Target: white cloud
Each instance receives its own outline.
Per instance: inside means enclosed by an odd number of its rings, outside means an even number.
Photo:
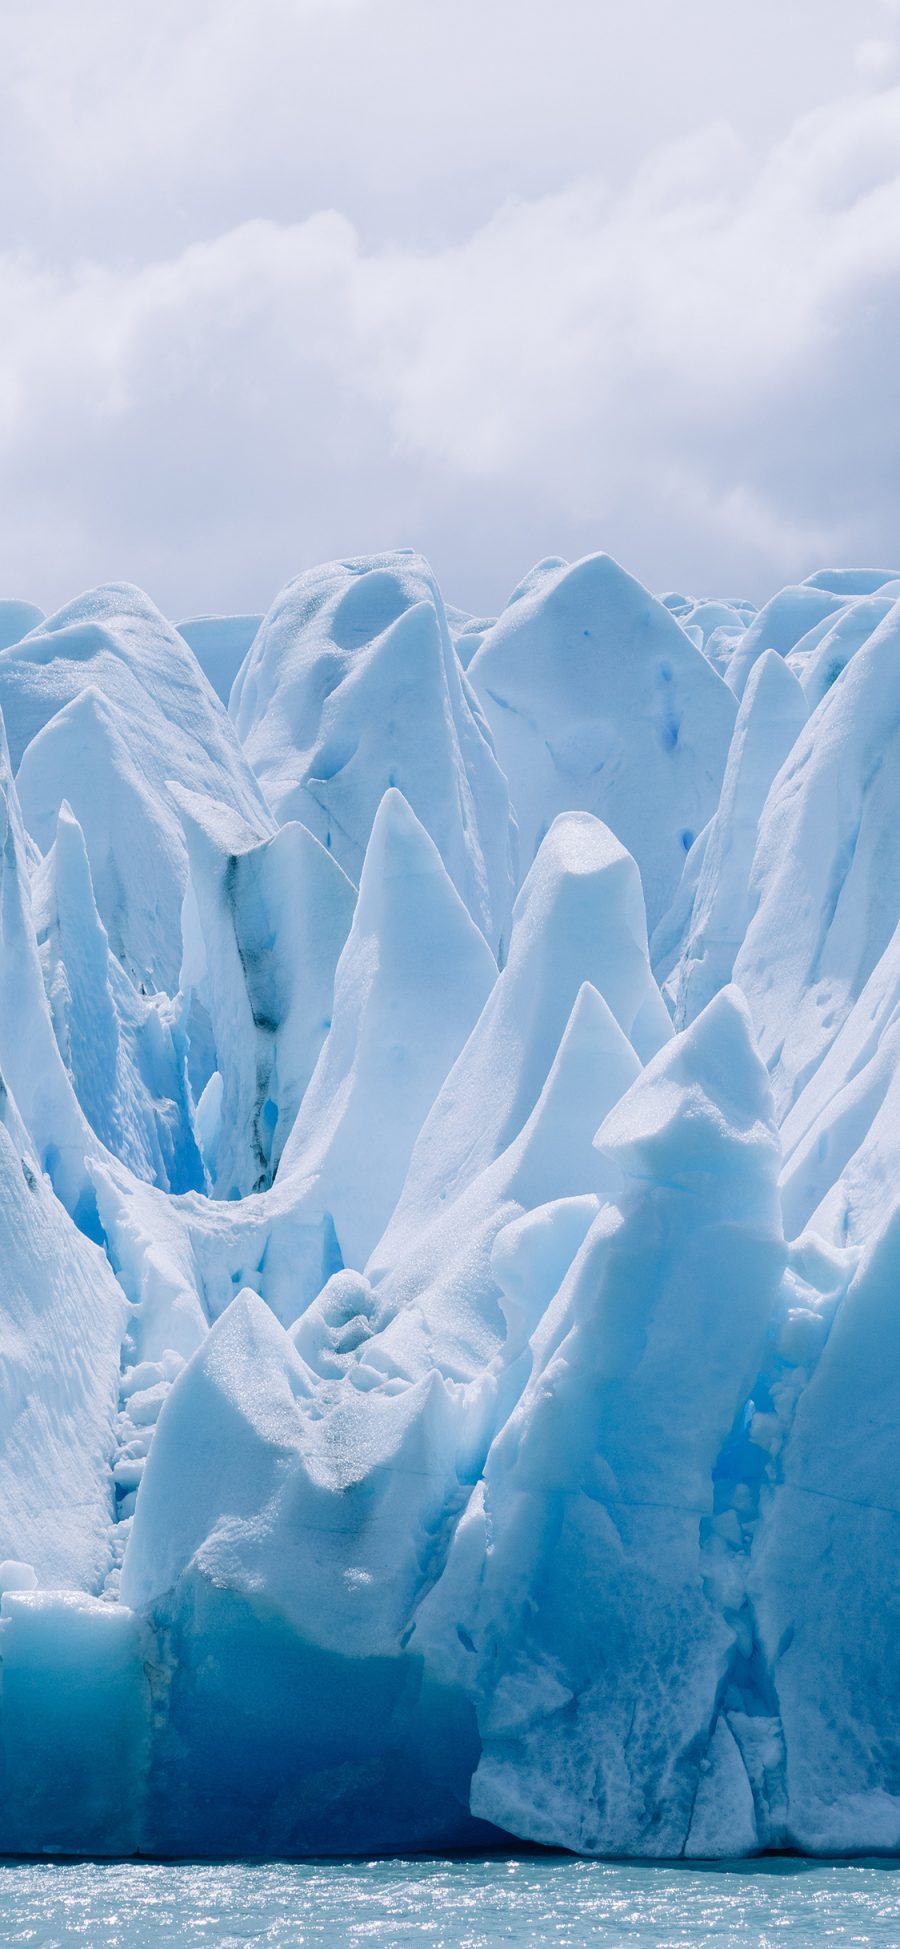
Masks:
[[[878,85],[890,77],[897,68],[898,51],[895,43],[885,39],[865,39],[856,49],[854,59],[856,69],[864,80]]]
[[[767,145],[797,115],[841,92],[857,41],[885,30],[878,0],[755,0],[751,9],[709,0],[379,0],[124,0],[5,0],[0,10],[0,174],[17,185],[4,213],[5,235],[66,263],[85,253],[138,264],[261,214],[286,223],[333,204],[347,212],[368,245],[393,239],[429,249],[471,233],[511,193],[533,198],[593,172],[622,185],[652,147],[689,134],[723,109],[754,147]]]
[[[593,171],[548,194],[510,199],[466,236],[431,248],[366,244],[343,215],[244,222],[151,263],[80,263],[63,270],[13,251],[0,260],[0,490],[9,513],[0,533],[0,585],[48,603],[101,576],[133,576],[173,610],[263,603],[305,560],[401,542],[429,548],[451,599],[494,605],[536,554],[608,546],[653,583],[768,587],[824,558],[900,555],[900,473],[896,460],[900,318],[900,91],[881,90],[815,109],[759,155],[725,121],[647,155],[622,189]]]

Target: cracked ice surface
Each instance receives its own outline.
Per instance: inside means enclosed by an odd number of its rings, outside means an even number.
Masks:
[[[176,628],[127,584],[90,592],[47,620],[28,603],[5,603],[0,703],[0,1851],[273,1855],[482,1846],[507,1836],[590,1853],[699,1858],[790,1847],[817,1853],[900,1851],[900,590],[897,570],[823,571],[756,610],[738,598],[653,597],[607,556],[537,565],[494,621],[447,608],[426,562],[403,552],[317,567],[288,584],[264,618],[203,617]]]

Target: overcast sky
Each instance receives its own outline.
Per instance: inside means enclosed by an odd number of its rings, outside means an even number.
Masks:
[[[490,613],[535,558],[607,547],[654,588],[762,595],[830,560],[900,565],[900,0],[852,0],[152,0],[1,0],[0,26],[0,590],[52,607],[96,580],[137,580],[172,614],[266,606],[283,581],[314,560],[408,544],[428,552],[450,602]]]

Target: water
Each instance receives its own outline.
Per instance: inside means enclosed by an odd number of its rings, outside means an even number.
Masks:
[[[900,1874],[887,1867],[776,1862],[711,1870],[579,1862],[566,1857],[492,1858],[431,1861],[224,1865],[0,1863],[0,1944],[42,1949],[247,1949],[300,1949],[301,1945],[334,1945],[334,1949],[494,1949],[494,1945],[553,1945],[555,1949],[768,1949],[900,1944]]]

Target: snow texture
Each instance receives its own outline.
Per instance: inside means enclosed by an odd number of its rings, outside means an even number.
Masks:
[[[900,1631],[895,1563],[900,1500],[900,574],[827,568],[756,609],[736,596],[652,595],[606,555],[536,564],[495,619],[446,607],[427,562],[403,551],[306,570],[258,617],[205,616],[173,625],[126,584],[89,592],[49,619],[18,597],[0,605],[0,1852],[216,1856],[426,1850],[523,1841],[598,1855],[710,1858],[789,1848],[820,1854],[900,1852]]]

